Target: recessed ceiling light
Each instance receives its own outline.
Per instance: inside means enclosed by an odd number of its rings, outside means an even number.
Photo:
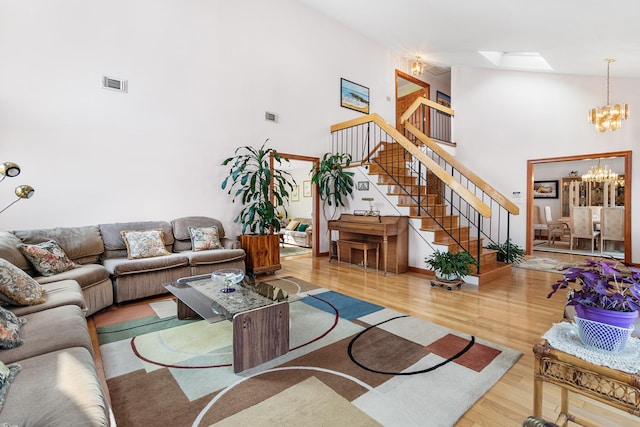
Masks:
[[[510,52],[488,51],[477,51],[497,67],[522,70],[541,71],[551,71],[552,67],[547,62],[538,52]]]

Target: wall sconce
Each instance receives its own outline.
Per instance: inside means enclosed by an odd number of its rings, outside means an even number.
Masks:
[[[5,211],[14,204],[23,199],[27,199],[33,196],[35,191],[34,188],[28,185],[21,185],[15,188],[15,194],[18,198],[12,202],[0,211],[0,214]],[[0,165],[0,175],[2,175],[1,182],[8,177],[14,177],[20,174],[20,167],[16,164],[12,162],[6,162],[1,164]]]

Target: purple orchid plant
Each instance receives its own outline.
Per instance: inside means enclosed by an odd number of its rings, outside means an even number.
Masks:
[[[567,295],[568,305],[587,305],[613,311],[628,312],[640,310],[640,269],[634,266],[615,261],[598,260],[588,259],[584,266],[574,267],[569,267],[568,271],[564,273],[563,278],[551,286],[552,290],[546,298],[549,298],[560,289],[570,289]]]

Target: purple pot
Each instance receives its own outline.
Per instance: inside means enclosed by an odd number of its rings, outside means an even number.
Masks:
[[[623,328],[629,328],[634,322],[638,315],[638,311],[627,312],[613,311],[595,307],[579,304],[575,306],[577,316],[580,318]]]

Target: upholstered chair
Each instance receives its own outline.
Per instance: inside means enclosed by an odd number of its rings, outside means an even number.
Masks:
[[[544,206],[545,213],[545,217],[546,223],[548,230],[548,244],[555,243],[556,237],[559,241],[564,234],[568,224],[563,223],[552,218],[551,210],[550,206]]]
[[[602,254],[605,247],[605,240],[620,241],[624,241],[624,207],[607,207],[601,209],[600,222],[600,250]]]
[[[571,237],[570,250],[573,250],[574,240],[580,238],[590,239],[591,243],[591,252],[594,252],[594,244],[600,233],[599,231],[594,230],[593,215],[590,207],[583,207],[576,206],[572,207],[571,220]]]

